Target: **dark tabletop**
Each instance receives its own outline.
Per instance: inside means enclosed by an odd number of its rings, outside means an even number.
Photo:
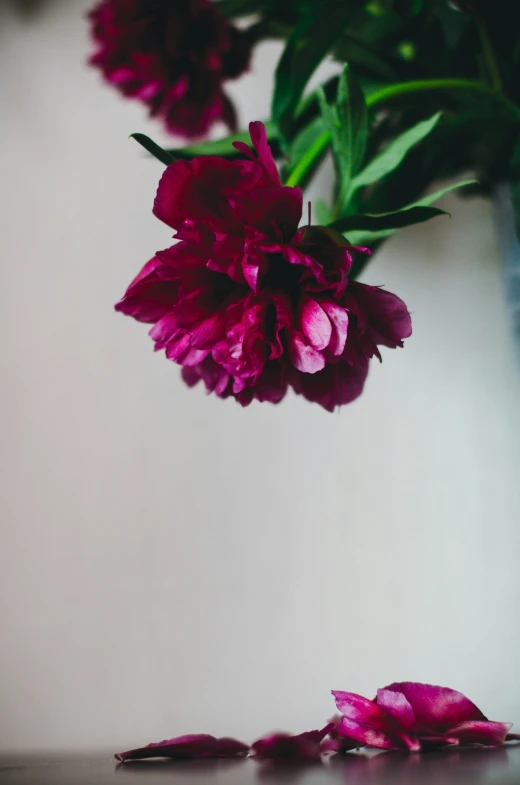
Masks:
[[[0,785],[115,785],[162,785],[166,783],[173,785],[269,785],[381,785],[385,784],[414,785],[514,785],[520,785],[520,743],[492,749],[476,748],[450,749],[420,754],[395,752],[370,754],[358,752],[342,756],[331,756],[318,764],[272,763],[259,763],[251,759],[233,760],[171,761],[162,759],[130,761],[118,765],[110,754],[17,755],[0,757]]]

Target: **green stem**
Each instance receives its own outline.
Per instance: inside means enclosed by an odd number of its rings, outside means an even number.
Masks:
[[[416,80],[394,84],[376,91],[366,97],[367,107],[373,108],[395,98],[408,94],[457,89],[483,94],[501,104],[516,120],[520,122],[520,108],[501,93],[485,84],[471,80],[452,78],[447,79],[425,80]],[[290,186],[296,186],[303,180],[318,158],[330,142],[330,131],[325,131],[302,157],[290,175],[286,184]]]
[[[481,42],[485,62],[488,73],[490,83],[498,92],[502,92],[503,86],[501,77],[493,48],[484,19],[480,14],[475,14],[475,22]]]
[[[520,120],[520,108],[495,89],[483,83],[471,80],[452,78],[447,79],[427,80],[419,80],[400,83],[383,88],[369,95],[366,100],[368,108],[400,96],[411,93],[460,89],[471,92],[483,94],[490,98],[494,98],[497,102],[502,104],[507,111],[518,120]]]
[[[291,173],[286,183],[287,186],[296,186],[303,180],[308,172],[330,142],[330,132],[323,133],[301,158]]]

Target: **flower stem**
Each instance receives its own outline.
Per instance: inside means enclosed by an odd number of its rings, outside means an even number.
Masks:
[[[330,142],[330,132],[327,131],[320,135],[320,136],[301,158],[291,173],[286,183],[287,186],[297,186],[305,177],[308,172]]]
[[[475,14],[475,22],[481,42],[484,59],[486,66],[490,83],[497,92],[502,92],[503,88],[502,80],[493,48],[484,19],[480,14]]]
[[[476,81],[454,78],[426,80],[416,80],[393,84],[376,91],[366,97],[367,107],[373,108],[403,95],[434,91],[457,90],[483,94],[501,104],[515,120],[520,121],[520,108],[513,102],[496,89]],[[325,148],[329,145],[331,137],[329,131],[325,131],[308,150],[302,157],[291,173],[286,183],[289,186],[297,186],[305,177]]]

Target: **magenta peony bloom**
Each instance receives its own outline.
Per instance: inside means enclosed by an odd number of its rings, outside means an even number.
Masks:
[[[202,734],[192,734],[178,737],[156,743],[151,743],[144,747],[115,754],[115,758],[121,761],[158,757],[164,757],[178,759],[207,758],[216,757],[244,757],[249,751],[249,746],[231,738],[216,738],[212,735]]]
[[[507,735],[512,723],[492,722],[464,695],[452,689],[413,682],[401,682],[378,690],[376,698],[371,700],[350,692],[333,691],[337,706],[343,717],[338,728],[339,735],[361,744],[384,749],[405,749],[417,751],[425,747],[448,745],[478,744],[492,746],[500,745],[507,740],[519,737],[515,735]]]
[[[325,738],[334,727],[334,723],[329,723],[323,729],[306,732],[296,735],[278,732],[267,735],[253,743],[251,749],[254,755],[258,758],[273,760],[320,760],[321,753],[328,749],[323,743]]]
[[[216,4],[207,0],[101,0],[89,14],[96,49],[89,62],[100,69],[108,82],[118,88],[123,95],[139,99],[149,107],[151,115],[162,118],[169,132],[187,137],[196,137],[205,133],[215,121],[222,120],[233,130],[236,125],[235,109],[221,87],[225,80],[237,77],[247,68],[250,55],[250,44],[247,34],[230,25],[221,15]]]
[[[302,215],[302,190],[282,185],[266,139],[264,125],[251,122],[250,131],[256,154],[242,142],[234,145],[246,158],[232,161],[210,155],[168,165],[160,181],[154,206],[155,215],[176,231],[177,244],[154,255],[131,284],[116,309],[141,321],[155,324],[150,332],[158,351],[164,349],[167,357],[183,366],[183,377],[190,387],[200,381],[221,397],[232,396],[244,406],[254,399],[278,403],[289,388],[331,411],[361,395],[371,357],[380,355],[378,346],[397,347],[411,334],[411,320],[405,304],[396,296],[377,287],[348,281],[354,251],[367,251],[349,246],[342,236],[327,228],[312,226],[298,228]]]

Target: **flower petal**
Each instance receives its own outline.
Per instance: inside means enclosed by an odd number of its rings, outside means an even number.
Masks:
[[[332,330],[332,325],[326,313],[315,300],[308,296],[304,296],[301,307],[300,322],[302,331],[313,347],[317,350],[322,350],[326,348],[331,340]]]
[[[228,201],[222,192],[226,189],[236,187],[241,177],[241,168],[239,163],[214,156],[199,156],[190,161],[180,160],[176,161],[166,168],[160,180],[154,204],[153,213],[163,222],[175,229],[180,229],[186,220],[204,224],[213,230],[232,231],[237,225],[230,212]]]
[[[332,325],[332,331],[328,347],[329,351],[333,354],[337,356],[341,355],[345,347],[347,337],[348,325],[348,314],[344,307],[331,300],[327,300],[319,303],[327,315]]]
[[[402,693],[391,690],[383,689],[379,689],[377,693],[376,703],[385,711],[385,713],[396,720],[402,728],[408,731],[413,731],[415,727],[416,723],[414,712],[410,703]]]
[[[249,123],[249,131],[252,142],[261,163],[274,184],[279,186],[281,184],[279,174],[270,148],[267,142],[267,136],[264,123],[257,121]]]
[[[152,743],[144,747],[115,754],[116,759],[121,761],[157,757],[179,758],[183,759],[207,757],[243,757],[250,751],[248,745],[231,738],[218,738],[205,734],[195,734],[177,737],[156,743]]]
[[[392,683],[384,689],[400,693],[406,698],[413,710],[417,725],[427,730],[432,730],[438,733],[451,733],[452,728],[466,721],[478,721],[487,719],[480,709],[461,693],[451,689],[427,684],[411,682]]]
[[[376,343],[393,348],[401,346],[403,339],[408,338],[412,333],[411,317],[404,302],[394,294],[378,287],[365,285],[356,281],[349,284],[348,291],[355,298],[366,315]]]
[[[503,744],[506,739],[507,733],[512,726],[512,723],[504,723],[488,721],[468,721],[450,729],[448,735],[457,739],[462,744],[478,744],[490,746],[495,746]]]
[[[388,750],[397,749],[401,749],[404,745],[400,743],[398,737],[387,732],[383,729],[380,729],[359,723],[352,719],[345,717],[341,720],[338,730],[340,737],[344,736],[356,741],[358,745],[365,745]]]
[[[292,332],[289,338],[289,357],[291,362],[297,370],[307,374],[313,374],[321,370],[325,367],[325,359],[323,355],[305,342],[300,334],[296,332]]]
[[[160,319],[172,308],[176,301],[179,285],[177,281],[165,280],[164,275],[164,268],[157,256],[147,262],[128,287],[124,296],[115,306],[115,310],[130,316],[141,322],[152,323]]]
[[[384,711],[374,702],[358,694],[354,693],[339,691],[332,691],[338,709],[343,716],[357,723],[383,728],[387,725]]]
[[[329,723],[323,729],[306,732],[296,735],[279,732],[267,735],[253,743],[251,748],[255,757],[276,760],[314,760],[319,759],[324,749],[321,742],[333,727],[333,723]]]

